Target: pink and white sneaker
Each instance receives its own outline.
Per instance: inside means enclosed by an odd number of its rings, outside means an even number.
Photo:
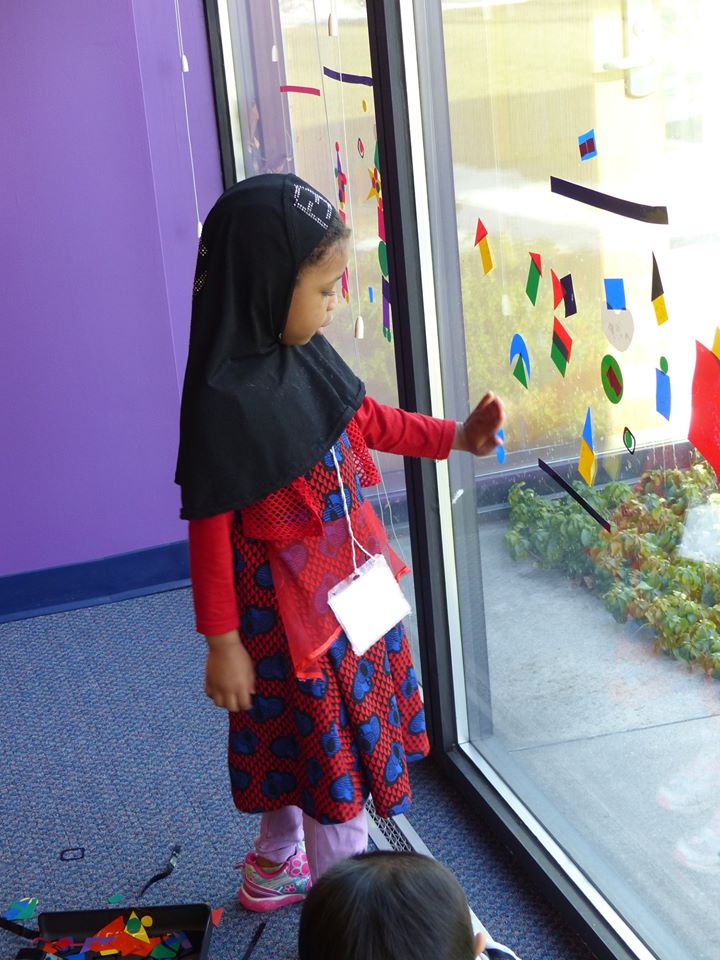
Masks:
[[[258,912],[270,911],[303,900],[311,885],[310,873],[306,855],[303,846],[299,845],[294,853],[284,863],[274,870],[268,870],[258,865],[256,852],[248,853],[243,864],[243,881],[238,893],[239,902],[247,909]]]

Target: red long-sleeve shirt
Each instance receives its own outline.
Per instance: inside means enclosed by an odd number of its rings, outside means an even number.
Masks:
[[[231,531],[234,514],[230,511],[212,517],[189,521],[190,566],[197,631],[207,635],[223,633],[239,628],[239,620],[235,593]],[[390,407],[379,403],[367,396],[353,418],[370,449],[406,456],[421,456],[440,460],[448,458],[457,429],[455,421],[439,419]]]

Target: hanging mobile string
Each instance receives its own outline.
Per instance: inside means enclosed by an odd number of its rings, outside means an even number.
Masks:
[[[179,6],[179,0],[174,0],[176,28],[181,67],[181,80],[186,128],[188,142],[194,201],[196,214],[197,234],[198,240],[201,236],[203,224],[200,218],[197,186],[190,128],[187,96],[185,80],[185,74],[189,72],[189,65],[187,57],[184,51],[184,47]]]

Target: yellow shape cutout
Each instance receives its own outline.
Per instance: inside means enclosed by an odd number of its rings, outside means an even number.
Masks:
[[[483,268],[485,274],[488,274],[492,270],[494,266],[488,240],[485,236],[480,242],[479,245],[481,260]]]
[[[150,915],[144,915],[141,919],[141,924],[145,927],[152,926],[153,920]]]
[[[580,456],[578,468],[578,472],[589,486],[593,484],[596,473],[596,461],[595,454],[583,438],[581,444]]]
[[[622,464],[622,457],[619,455],[612,455],[604,457],[603,464],[605,469],[608,474],[613,480],[617,480],[618,476],[619,476]]]
[[[668,320],[668,316],[663,293],[652,301],[655,312],[657,324],[660,325]]]
[[[712,353],[720,360],[720,326],[716,330],[712,349]]]
[[[104,950],[100,950],[99,952],[101,956],[105,956],[118,955],[119,951],[116,949],[108,949]]]

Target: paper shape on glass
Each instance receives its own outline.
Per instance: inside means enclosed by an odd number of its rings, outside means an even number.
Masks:
[[[369,302],[372,304],[374,301],[374,292],[372,286],[368,286],[368,294]]]
[[[696,341],[696,362],[692,386],[691,418],[688,439],[710,464],[720,480],[720,359],[700,342]]]
[[[607,308],[613,310],[622,310],[626,309],[626,303],[624,286],[624,282],[622,278],[605,278],[604,282]]]
[[[623,441],[624,445],[630,454],[634,454],[636,447],[636,439],[631,430],[626,426],[623,431]]]
[[[479,247],[480,256],[485,276],[492,270],[494,265],[489,245],[487,230],[481,220],[478,218],[475,241],[474,245]]]
[[[563,290],[563,295],[566,318],[577,313],[577,308],[575,298],[572,276],[573,275],[569,274],[560,279]]]
[[[712,353],[720,360],[720,326],[716,330],[712,349]]]
[[[211,910],[211,917],[213,925],[217,927],[219,924],[225,907],[219,907]]]
[[[501,464],[505,461],[506,454],[504,445],[505,433],[504,429],[502,428],[496,432],[496,435],[501,442],[495,449],[496,458],[498,463]]]
[[[631,310],[609,310],[605,305],[601,305],[601,326],[608,340],[614,348],[622,352],[628,349],[634,336],[634,320]]]
[[[651,299],[655,313],[657,324],[660,325],[667,321],[668,317],[664,296],[664,292],[656,259],[653,252],[652,257],[653,266],[652,271],[652,278]]]
[[[526,293],[532,304],[536,304],[539,282],[542,275],[541,255],[539,254],[530,252],[529,255],[531,259],[526,287]]]
[[[564,378],[567,366],[570,360],[572,345],[573,341],[568,332],[556,317],[554,319],[551,352],[551,359]]]
[[[527,389],[530,376],[531,369],[529,353],[525,339],[517,332],[513,337],[511,342],[509,360],[512,365],[516,357],[518,357],[513,370],[513,376]]]
[[[593,484],[596,473],[596,459],[593,441],[591,411],[588,407],[582,434],[578,471],[582,477],[589,486]]]
[[[555,310],[564,298],[564,293],[563,286],[560,280],[554,270],[551,270],[551,276],[553,292],[553,309]]]
[[[661,357],[660,363],[660,367],[656,369],[656,409],[662,416],[669,420],[671,412],[671,387],[670,378],[668,375],[668,363],[665,357]]]
[[[608,354],[603,357],[601,363],[601,379],[604,392],[611,403],[616,404],[620,402],[623,394],[623,377],[618,362],[613,356]]]
[[[597,156],[597,152],[594,127],[588,131],[578,136],[579,151],[581,160],[584,161]]]

